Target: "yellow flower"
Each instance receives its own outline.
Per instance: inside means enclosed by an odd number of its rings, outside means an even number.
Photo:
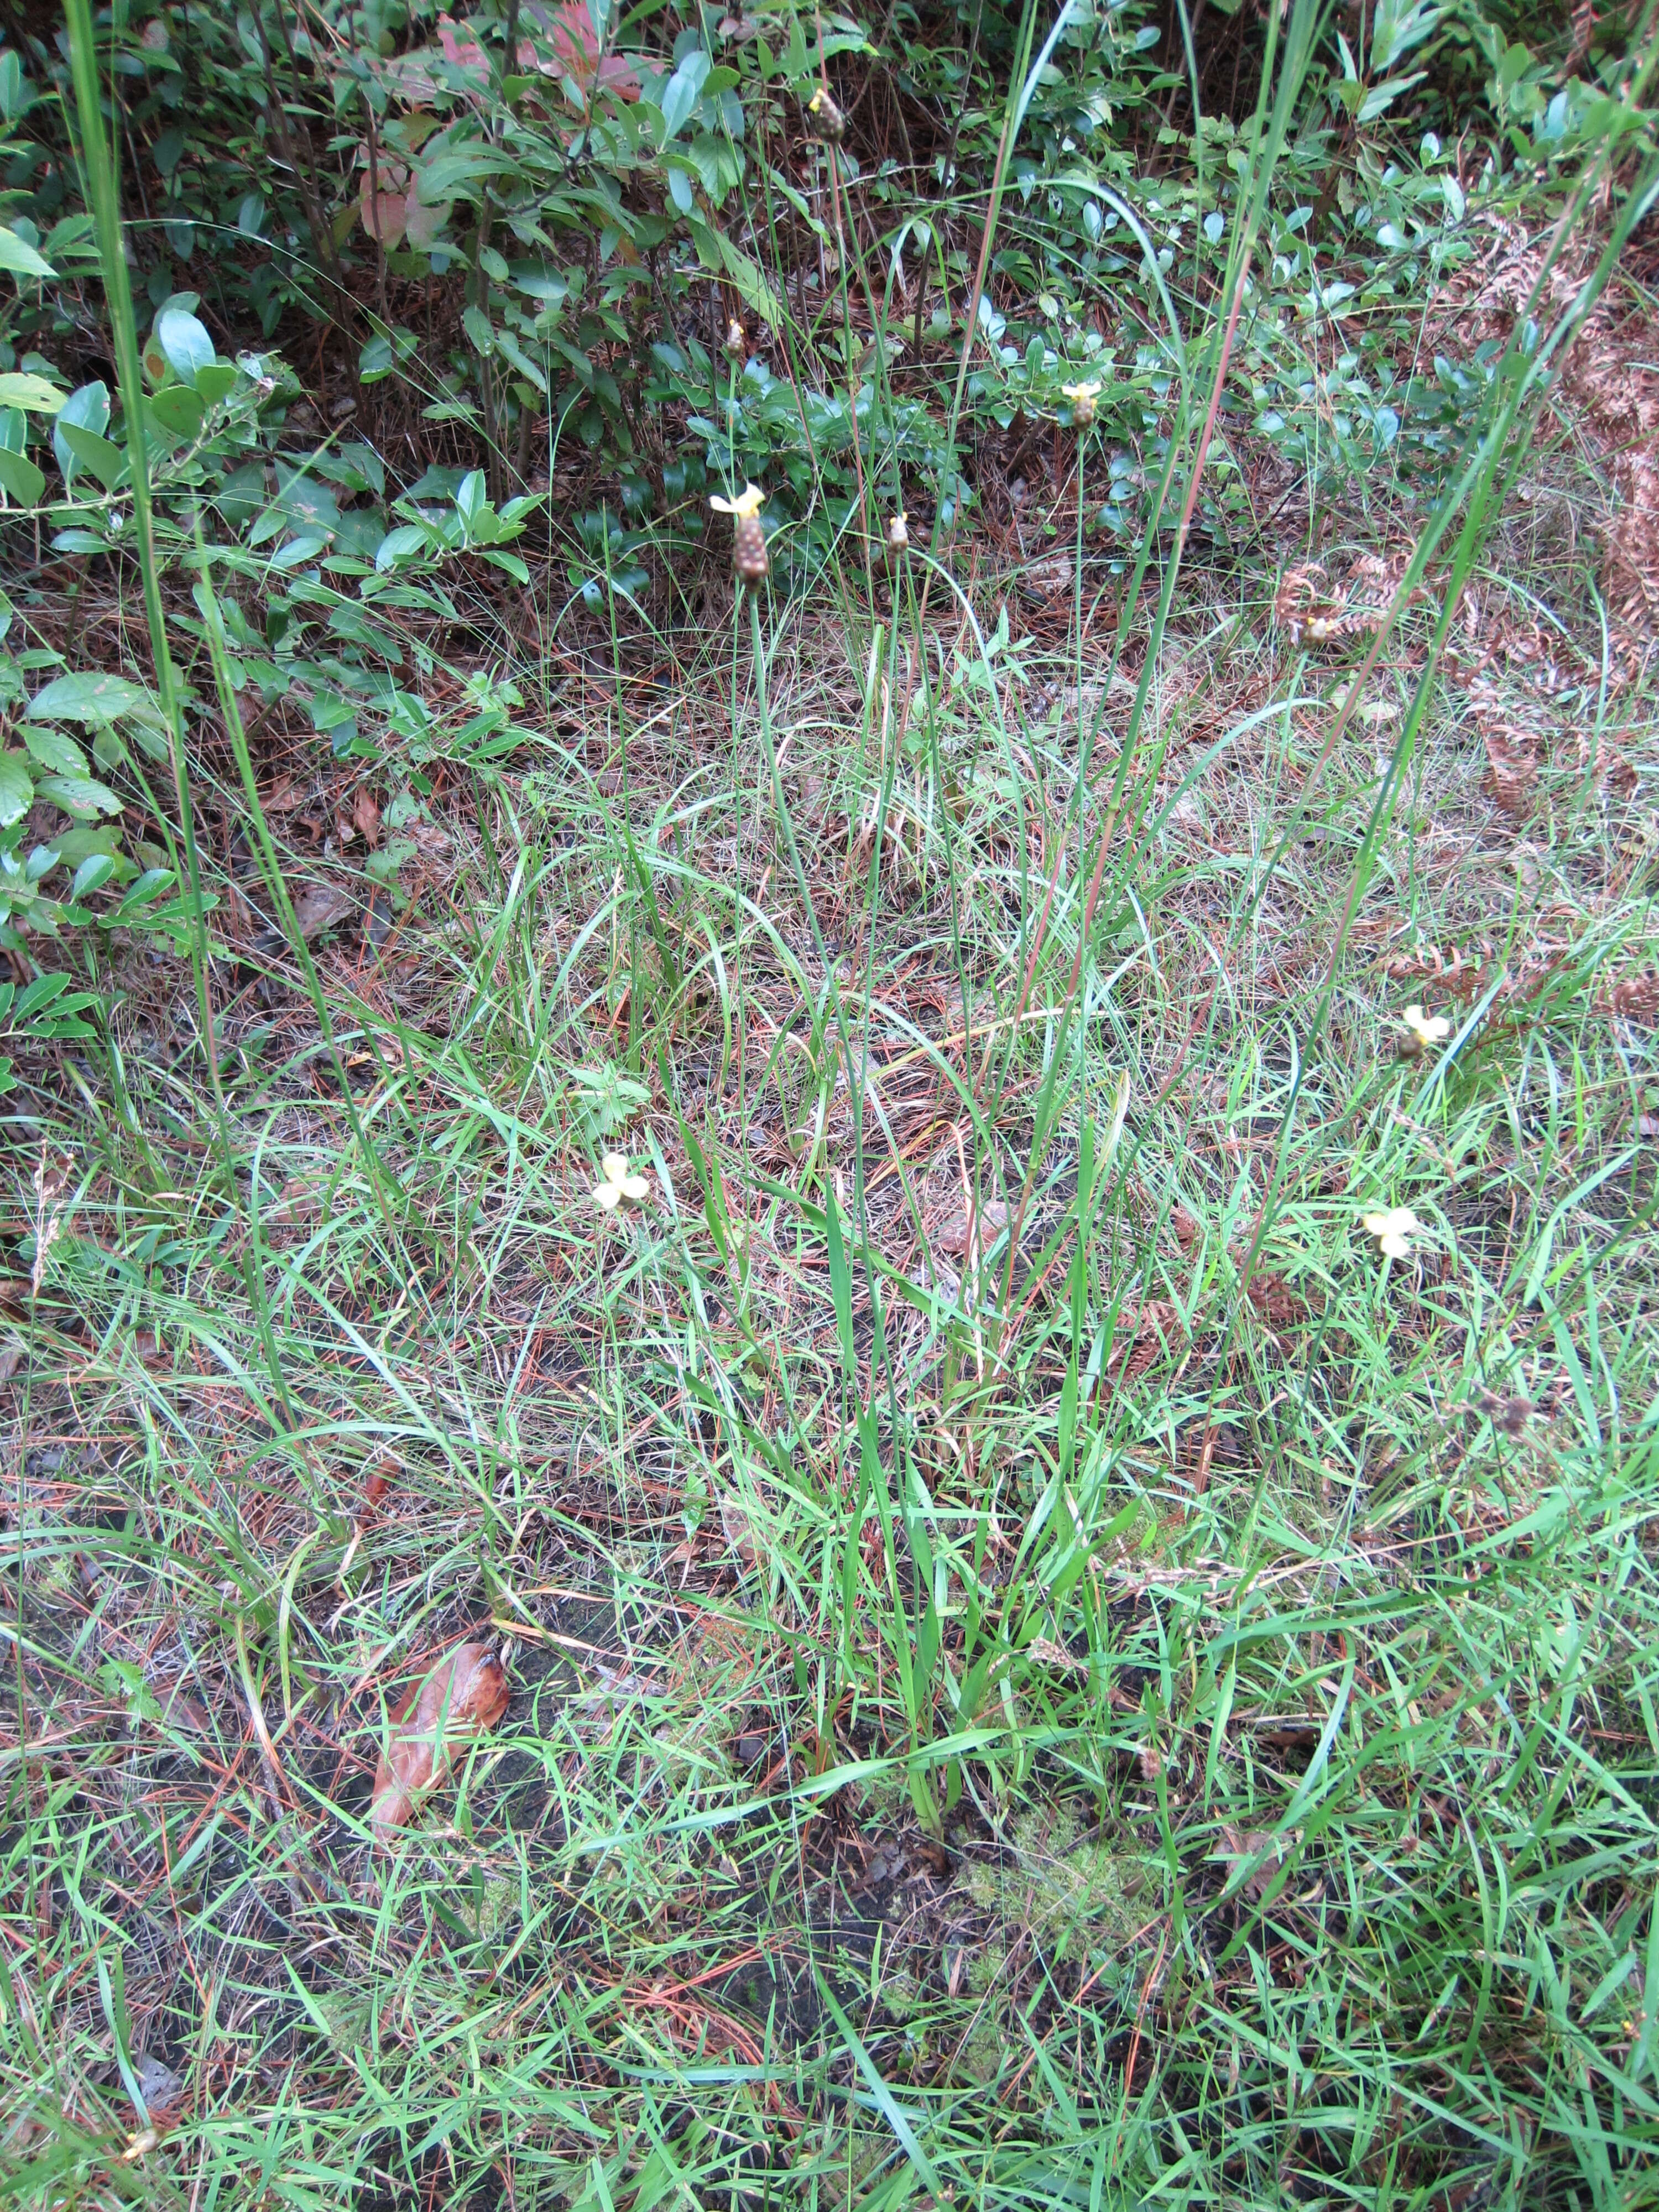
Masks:
[[[908,515],[903,510],[895,514],[890,520],[887,536],[888,547],[895,553],[903,552],[908,549]]]
[[[714,511],[744,520],[757,517],[764,503],[765,495],[762,489],[750,483],[736,500],[729,501],[719,495],[711,495],[709,504]]]
[[[1404,1261],[1410,1254],[1409,1237],[1422,1227],[1412,1209],[1404,1206],[1365,1213],[1362,1223],[1367,1233],[1376,1239],[1382,1257]]]
[[[628,1156],[607,1153],[603,1159],[604,1178],[592,1193],[594,1203],[606,1212],[615,1210],[623,1200],[641,1200],[648,1195],[649,1183],[644,1176],[629,1174]]]
[[[746,344],[746,335],[743,324],[735,318],[729,319],[726,340],[726,350],[734,358],[740,356],[744,351]]]
[[[1084,428],[1094,420],[1096,403],[1102,387],[1098,380],[1091,380],[1062,386],[1062,395],[1072,405],[1073,424]]]
[[[1415,1042],[1413,1049],[1418,1051],[1443,1041],[1450,1036],[1451,1024],[1448,1018],[1441,1015],[1427,1016],[1420,1005],[1413,1005],[1405,1009],[1401,1018],[1403,1027]]]

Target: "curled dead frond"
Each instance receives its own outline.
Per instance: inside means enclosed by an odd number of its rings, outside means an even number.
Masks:
[[[1650,969],[1621,977],[1613,982],[1604,999],[1597,1001],[1597,1010],[1612,1017],[1650,1026],[1659,1022],[1659,973]]]

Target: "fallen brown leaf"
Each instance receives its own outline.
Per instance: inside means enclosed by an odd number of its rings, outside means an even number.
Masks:
[[[978,1209],[976,1217],[971,1219],[968,1207],[960,1207],[946,1218],[933,1239],[935,1249],[963,1257],[969,1256],[970,1248],[976,1241],[981,1250],[988,1249],[1007,1226],[1010,1214],[1007,1206],[1002,1201],[988,1199]]]
[[[753,1532],[747,1514],[738,1499],[728,1493],[721,1496],[720,1504],[721,1523],[728,1545],[744,1567],[751,1571],[757,1566],[758,1555]]]
[[[353,805],[351,819],[356,830],[371,848],[378,844],[380,833],[380,809],[373,793],[365,785],[357,792]]]
[[[1277,1877],[1283,1858],[1283,1846],[1272,1831],[1241,1830],[1229,1824],[1221,1830],[1224,1844],[1217,1855],[1237,1869],[1265,1853],[1270,1855],[1246,1877],[1242,1888],[1258,1900],[1261,1899]]]
[[[295,920],[303,938],[309,939],[339,923],[354,911],[355,902],[349,895],[332,884],[313,882],[307,886],[295,903]]]
[[[155,1693],[159,1709],[161,1724],[185,1733],[191,1733],[205,1736],[210,1733],[211,1723],[207,1711],[201,1703],[184,1692],[181,1678],[170,1686],[156,1687]]]
[[[419,1797],[441,1785],[448,1775],[454,1747],[495,1726],[504,1711],[510,1694],[505,1671],[494,1647],[470,1642],[450,1654],[410,1696],[393,1721],[391,1739],[379,1762],[369,1813],[379,1844],[388,1848],[393,1832],[410,1819]]]

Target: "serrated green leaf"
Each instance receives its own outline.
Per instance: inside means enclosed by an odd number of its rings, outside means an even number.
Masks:
[[[74,815],[118,814],[123,803],[106,786],[88,776],[50,775],[43,779],[38,787],[41,795],[48,798]]]
[[[138,684],[114,674],[99,672],[82,672],[56,679],[34,696],[25,712],[31,720],[66,720],[85,726],[112,722],[149,707],[148,695]]]
[[[33,786],[26,757],[16,753],[0,754],[0,827],[9,827],[21,820],[33,802]]]
[[[81,748],[70,738],[55,728],[39,726],[26,722],[22,733],[29,753],[46,774],[87,775],[89,765]]]

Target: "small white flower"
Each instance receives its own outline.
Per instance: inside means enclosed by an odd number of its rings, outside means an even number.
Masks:
[[[1445,1041],[1451,1033],[1451,1024],[1448,1018],[1439,1015],[1427,1016],[1419,1004],[1407,1006],[1400,1018],[1404,1028],[1416,1042],[1416,1048],[1421,1049]]]
[[[1397,1207],[1366,1213],[1362,1219],[1366,1232],[1377,1240],[1381,1254],[1387,1258],[1403,1261],[1410,1255],[1409,1237],[1420,1230],[1422,1225],[1410,1208]]]
[[[646,1176],[629,1174],[628,1156],[611,1153],[603,1156],[603,1178],[592,1193],[594,1203],[605,1212],[615,1210],[623,1200],[643,1200],[649,1194],[649,1183]]]

